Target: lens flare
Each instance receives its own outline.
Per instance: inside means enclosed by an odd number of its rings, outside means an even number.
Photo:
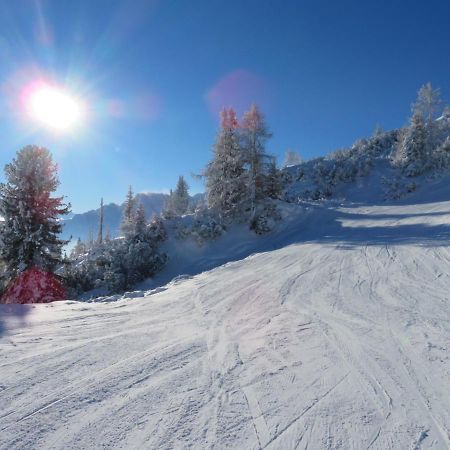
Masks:
[[[40,85],[31,91],[27,100],[28,111],[31,117],[47,127],[57,131],[66,131],[74,128],[80,121],[82,117],[82,108],[80,102],[62,89],[48,85]]]

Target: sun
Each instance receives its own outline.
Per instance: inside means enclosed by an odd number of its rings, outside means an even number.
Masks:
[[[28,110],[31,117],[39,122],[43,125],[51,129],[58,131],[68,131],[74,129],[79,123],[82,117],[82,108],[80,102],[63,89],[49,85],[40,85],[30,92],[27,102]]]

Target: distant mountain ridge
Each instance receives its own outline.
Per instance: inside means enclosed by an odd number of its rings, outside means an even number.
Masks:
[[[72,243],[79,238],[87,240],[91,232],[94,238],[98,235],[99,217],[100,208],[97,209],[88,211],[84,213],[74,214],[69,218],[63,220],[63,225],[62,238],[67,239],[72,238]],[[135,197],[136,204],[142,203],[145,210],[147,219],[151,219],[153,215],[160,214],[163,210],[166,199],[169,195],[162,193],[138,193]],[[109,230],[112,237],[119,235],[120,224],[122,218],[123,204],[119,205],[115,203],[110,203],[104,206],[104,234]]]

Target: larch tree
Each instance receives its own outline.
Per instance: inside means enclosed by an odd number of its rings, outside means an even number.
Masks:
[[[245,163],[243,152],[240,143],[240,130],[235,111],[231,109],[224,109],[221,113],[221,126],[215,143],[213,149],[214,153],[213,158],[208,164],[204,173],[206,180],[207,201],[209,206],[217,211],[221,217],[232,217],[241,209],[245,195],[244,163]]]
[[[4,220],[1,224],[1,258],[5,262],[9,276],[12,277],[32,267],[37,267],[46,271],[53,272],[62,261],[62,248],[68,242],[59,238],[62,229],[61,216],[69,213],[70,205],[65,204],[62,197],[53,196],[59,184],[57,173],[57,168],[48,149],[31,145],[21,149],[11,163],[5,166],[6,182],[0,185],[0,213]]]
[[[435,119],[439,117],[443,113],[444,107],[444,102],[442,101],[440,89],[434,89],[430,82],[421,87],[418,92],[416,100],[412,107],[413,115],[421,115],[424,119],[426,131],[425,148],[426,158],[429,163],[432,158],[433,150],[440,144],[439,127]]]
[[[265,147],[267,140],[273,135],[269,132],[263,115],[259,110],[256,105],[252,105],[251,110],[245,113],[242,121],[241,134],[241,143],[244,153],[244,158],[248,168],[247,176],[248,198],[250,213],[250,222],[254,221],[258,202],[264,198],[266,190],[264,180],[272,157],[266,153]]]
[[[428,125],[430,123],[443,111],[443,102],[441,96],[440,89],[434,89],[429,81],[419,89],[418,93],[417,98],[412,107],[413,114],[419,114],[423,116]]]

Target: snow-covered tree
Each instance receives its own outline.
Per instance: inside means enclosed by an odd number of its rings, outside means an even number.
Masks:
[[[151,276],[160,270],[165,263],[167,258],[165,254],[160,252],[158,248],[160,242],[164,240],[166,236],[165,230],[160,220],[153,220],[150,225],[146,225],[145,212],[141,204],[136,211],[133,230],[126,235],[124,239],[112,241],[105,250],[102,256],[106,261],[105,267],[100,284],[107,288],[111,292],[120,292],[132,288],[134,284],[146,278]]]
[[[442,143],[445,138],[442,134],[439,124],[436,119],[442,115],[445,105],[441,98],[441,94],[439,89],[434,89],[430,83],[425,84],[427,85],[422,86],[418,93],[417,99],[413,106],[413,110],[414,114],[419,114],[424,117],[426,129],[426,151],[428,160],[432,160],[433,158],[432,152]]]
[[[140,203],[136,211],[134,221],[134,230],[133,237],[136,239],[140,240],[144,240],[146,235],[147,225],[145,211],[144,207],[142,203]]]
[[[1,226],[1,239],[0,254],[6,265],[11,277],[31,267],[36,266],[47,271],[53,271],[62,260],[62,248],[67,242],[58,237],[62,229],[60,217],[68,213],[70,205],[63,204],[63,197],[53,197],[59,183],[57,175],[57,168],[48,149],[36,146],[28,146],[19,151],[11,163],[5,166],[6,183],[0,184],[0,214],[4,219]]]
[[[268,170],[265,178],[265,182],[266,196],[273,199],[277,199],[281,194],[282,189],[280,172],[277,167],[275,158],[272,158],[269,164]]]
[[[75,259],[82,255],[86,253],[87,249],[87,248],[86,244],[82,241],[80,237],[79,237],[77,241],[77,242],[73,248],[70,253],[70,257],[71,259]]]
[[[437,170],[447,170],[450,166],[450,135],[441,145],[437,147],[433,154],[433,161],[432,159],[433,168]]]
[[[231,109],[224,109],[221,113],[221,127],[214,145],[213,150],[214,154],[212,159],[207,166],[204,175],[206,179],[207,201],[209,206],[215,210],[222,217],[231,217],[237,214],[242,207],[242,204],[245,197],[244,158],[243,152],[240,145],[239,125],[237,120],[235,110]]]
[[[164,218],[169,219],[173,218],[175,215],[173,207],[173,191],[171,188],[168,196],[165,201],[163,210],[162,214]]]
[[[124,202],[122,222],[120,227],[122,232],[125,235],[132,232],[134,224],[135,205],[135,201],[133,191],[131,186],[129,186],[125,202]]]
[[[189,205],[189,199],[190,199],[188,191],[189,187],[183,176],[180,176],[178,180],[177,185],[175,189],[172,194],[171,203],[171,208],[176,215],[182,215],[186,213]]]
[[[419,89],[416,101],[412,106],[413,115],[421,115],[425,120],[427,124],[429,124],[440,115],[443,109],[443,103],[441,97],[440,89],[434,89],[429,81]]]
[[[248,197],[248,201],[250,213],[250,222],[254,221],[258,202],[264,198],[266,190],[264,183],[266,174],[272,157],[266,153],[265,145],[267,141],[272,135],[269,131],[262,114],[259,110],[256,105],[252,105],[251,110],[245,113],[242,121],[241,134],[241,143],[244,153],[244,158],[248,168],[247,177]]]
[[[427,146],[427,127],[423,115],[419,112],[415,112],[412,118],[410,126],[405,131],[402,139],[399,144],[397,159],[397,163],[403,168],[406,175],[409,176],[417,176],[425,170],[429,154]]]
[[[285,153],[285,157],[283,166],[286,167],[297,165],[301,163],[302,159],[299,154],[295,151],[291,150],[287,150]]]

